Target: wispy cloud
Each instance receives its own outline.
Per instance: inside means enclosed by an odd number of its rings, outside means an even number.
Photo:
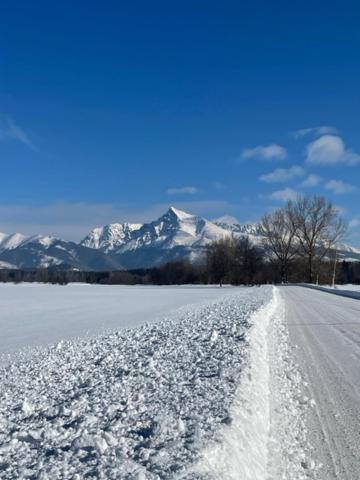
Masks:
[[[331,126],[317,126],[319,127],[315,127],[300,129],[293,132],[293,136],[298,139],[310,135],[319,136],[327,134],[336,134],[339,132],[338,131],[335,127]]]
[[[195,194],[199,191],[198,190],[196,187],[192,186],[186,186],[182,187],[176,187],[168,188],[167,190],[167,194],[171,195],[176,194],[191,194],[189,195]]]
[[[309,144],[307,147],[306,163],[314,165],[330,165],[343,164],[352,166],[360,163],[360,155],[346,148],[344,141],[340,136],[332,135],[324,135]]]
[[[0,141],[17,141],[21,143],[31,149],[36,151],[36,148],[30,139],[27,133],[18,125],[17,125],[13,119],[7,116],[0,116]]]
[[[357,190],[358,189],[354,186],[350,184],[346,183],[341,180],[330,180],[325,184],[325,188],[331,191],[335,194],[344,194],[353,192]]]
[[[315,187],[321,184],[323,180],[321,176],[315,174],[311,174],[307,176],[307,177],[301,184],[302,187],[308,188]]]
[[[249,159],[256,158],[266,160],[282,160],[286,158],[287,154],[287,149],[277,144],[271,144],[266,146],[260,145],[256,146],[252,148],[247,148],[243,150],[242,155],[242,159]]]
[[[289,187],[284,189],[275,191],[270,194],[269,197],[270,198],[274,200],[282,201],[284,202],[290,200],[294,200],[298,197],[298,193],[297,191]]]
[[[212,187],[216,190],[221,191],[227,189],[227,185],[224,184],[224,183],[217,181],[213,181],[211,184]]]
[[[264,182],[271,183],[279,183],[288,181],[295,178],[303,176],[305,172],[304,168],[297,166],[293,166],[287,169],[279,168],[274,170],[273,172],[260,176],[259,179]]]

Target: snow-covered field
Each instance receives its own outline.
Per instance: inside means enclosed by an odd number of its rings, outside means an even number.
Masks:
[[[25,284],[0,284],[0,355],[15,352],[20,349],[53,343],[65,339],[69,339],[88,334],[93,335],[109,330],[135,326],[158,319],[181,307],[189,307],[212,300],[231,292],[232,288],[206,287],[164,287],[138,286],[134,287],[75,284],[64,286],[40,284]]]
[[[87,478],[106,479],[219,478],[209,462],[204,465],[205,449],[222,441],[220,433],[224,427],[232,428],[233,418],[232,408],[243,370],[251,378],[250,361],[248,355],[252,326],[256,318],[253,314],[260,308],[266,308],[273,296],[273,287],[255,288],[225,289],[223,294],[201,304],[171,312],[167,318],[109,334],[74,340],[62,341],[52,346],[36,349],[24,359],[0,370],[0,478],[78,479]],[[223,472],[222,478],[236,478]],[[210,295],[210,290],[204,290],[203,295]],[[244,409],[243,416],[250,417]],[[252,408],[260,408],[254,402]],[[266,420],[263,428],[269,428]],[[258,344],[260,350],[266,347]],[[248,478],[261,478],[256,475]]]

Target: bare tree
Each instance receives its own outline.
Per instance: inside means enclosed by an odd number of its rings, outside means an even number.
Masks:
[[[259,269],[261,272],[262,260],[262,253],[250,240],[246,235],[233,240],[233,253],[232,255],[233,259],[230,271],[230,279],[232,284],[244,284],[246,285],[253,284],[259,276]]]
[[[288,270],[290,261],[294,258],[296,251],[294,240],[295,236],[295,226],[292,221],[290,205],[286,206],[271,213],[265,214],[262,218],[259,225],[261,233],[264,239],[263,241],[265,249],[271,261],[279,264],[280,268],[281,281],[285,283],[288,279]]]
[[[227,280],[227,277],[229,273],[232,262],[233,252],[233,243],[234,243],[232,238],[223,238],[209,245],[207,249],[206,261],[207,265],[207,269],[210,281],[211,282],[219,283],[222,287],[223,282]]]
[[[346,225],[335,206],[325,198],[320,196],[304,197],[299,197],[294,201],[290,201],[287,206],[288,214],[299,248],[299,254],[305,258],[307,265],[307,276],[310,283],[314,282],[314,266],[316,262],[320,261],[330,253],[330,251],[336,249],[336,245],[343,237],[346,231]]]

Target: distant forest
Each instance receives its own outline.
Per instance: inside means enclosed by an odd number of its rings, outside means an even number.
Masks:
[[[263,216],[259,223],[262,240],[260,244],[253,244],[248,236],[224,238],[209,245],[206,250],[203,263],[195,264],[185,260],[168,263],[160,267],[125,271],[87,272],[72,270],[66,268],[29,270],[0,270],[0,282],[38,282],[58,284],[77,282],[94,284],[155,285],[193,284],[211,284],[256,285],[274,283],[297,283],[342,284],[349,283],[360,284],[360,262],[350,262],[337,259],[337,246],[342,240],[346,232],[346,226],[337,209],[325,197],[305,196],[289,202],[283,207]]]
[[[252,246],[251,255],[234,264],[229,264],[222,269],[220,274],[214,262],[206,265],[195,265],[185,261],[180,261],[168,263],[162,267],[127,271],[91,272],[68,270],[40,269],[36,270],[0,270],[0,282],[35,282],[65,285],[69,283],[82,283],[112,285],[168,285],[191,284],[214,284],[253,285],[279,283],[283,281],[278,265],[265,260],[257,248]],[[335,282],[339,284],[360,284],[360,262],[352,262],[342,261],[337,264]],[[317,280],[319,284],[331,284],[333,275],[333,264],[323,261],[318,266],[318,276]],[[297,283],[305,281],[305,266],[298,260],[293,265],[292,272],[288,278],[288,282]]]

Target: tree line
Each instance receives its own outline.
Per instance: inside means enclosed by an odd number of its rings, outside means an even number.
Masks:
[[[87,272],[63,269],[15,270],[0,270],[0,282],[38,282],[64,284],[75,282],[102,284],[123,284],[127,285],[218,284],[249,285],[288,282],[298,283],[303,282],[326,284],[333,283],[360,283],[360,262],[339,261],[337,257],[337,246],[346,233],[346,225],[339,212],[333,204],[323,197],[315,196],[306,196],[288,202],[283,207],[266,214],[261,219],[258,225],[259,234],[254,244],[248,236],[222,238],[206,247],[204,262],[195,264],[185,260],[168,263],[160,267],[125,271]]]
[[[210,246],[207,257],[208,266],[214,280],[220,283],[270,283],[303,282],[329,284],[336,282],[343,283],[349,281],[360,282],[358,275],[359,269],[359,263],[339,262],[337,255],[337,248],[340,241],[344,238],[347,229],[346,224],[336,207],[324,197],[318,196],[300,196],[295,200],[290,200],[282,207],[263,215],[258,225],[259,242],[253,246],[248,238],[239,238],[223,239]]]

